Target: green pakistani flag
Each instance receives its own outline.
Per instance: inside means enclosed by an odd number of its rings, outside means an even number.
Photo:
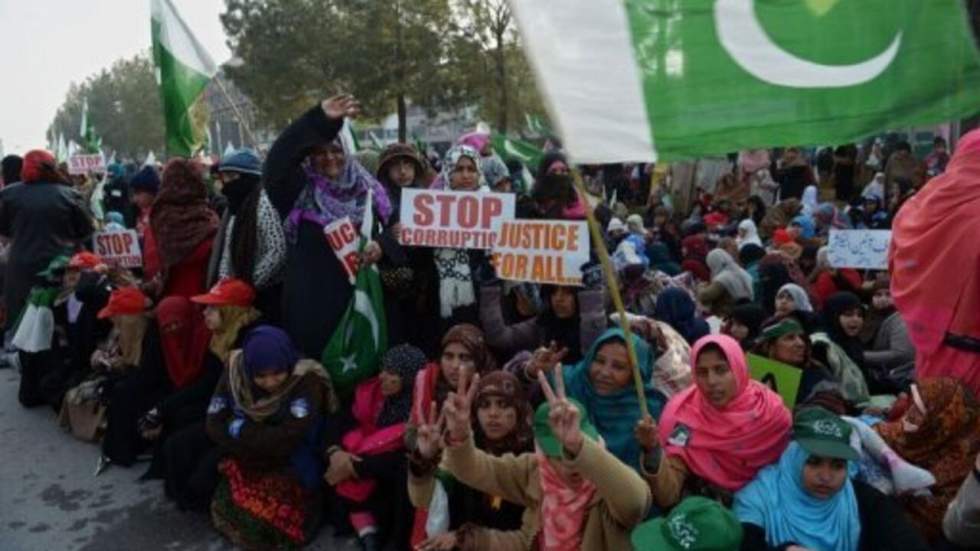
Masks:
[[[82,144],[87,153],[98,153],[101,151],[102,139],[97,133],[88,116],[88,106],[87,97],[83,101],[79,134],[82,141]]]
[[[534,169],[536,169],[544,153],[541,149],[528,142],[512,138],[499,134],[492,134],[491,141],[495,151],[502,157],[506,159],[515,159]]]
[[[728,153],[736,150],[777,146],[846,143],[887,129],[929,125],[967,116],[980,112],[980,62],[962,2],[941,0],[645,0],[511,0],[541,90],[572,157],[580,163],[667,160]]]
[[[382,285],[377,267],[373,265],[360,268],[356,275],[352,299],[326,346],[322,356],[322,364],[328,372],[337,391],[344,396],[349,396],[357,384],[377,373],[381,357],[387,349],[387,323],[384,309]],[[370,241],[373,225],[373,216],[371,196],[369,192],[361,228],[361,250]]]
[[[205,145],[208,114],[204,101],[203,91],[217,71],[212,59],[195,37],[169,0],[151,0],[153,55],[164,108],[167,152],[171,155],[190,157]]]

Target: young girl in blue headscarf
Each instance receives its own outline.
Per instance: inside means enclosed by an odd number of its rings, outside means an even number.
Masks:
[[[802,551],[871,551],[875,550],[906,551],[929,549],[922,537],[907,519],[896,502],[869,486],[850,478],[858,471],[853,460],[859,456],[849,445],[852,428],[847,423],[829,411],[818,407],[810,407],[797,412],[793,426],[794,438],[778,462],[760,471],[755,480],[736,494],[733,510],[743,525],[742,551]]]

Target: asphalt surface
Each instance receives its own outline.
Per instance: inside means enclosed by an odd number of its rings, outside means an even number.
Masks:
[[[26,410],[16,401],[19,374],[10,368],[0,370],[0,551],[151,551],[155,550],[220,551],[234,549],[211,525],[206,515],[181,512],[163,496],[162,481],[137,482],[147,465],[138,464],[131,468],[112,467],[99,476],[94,476],[99,453],[99,446],[77,440],[57,426],[55,413],[47,406]],[[308,549],[346,551],[359,549],[354,541],[334,539],[327,526]]]

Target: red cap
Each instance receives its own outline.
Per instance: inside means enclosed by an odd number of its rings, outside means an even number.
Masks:
[[[787,230],[784,228],[780,228],[775,231],[773,236],[773,240],[774,244],[778,246],[793,242],[794,240]]]
[[[218,282],[207,294],[194,296],[190,299],[194,303],[217,306],[230,306],[247,307],[252,305],[255,297],[255,291],[250,285],[239,279],[233,278],[227,278]]]
[[[75,254],[71,259],[68,267],[71,269],[80,269],[84,270],[89,269],[93,269],[104,262],[97,254],[86,251]]]
[[[24,156],[21,174],[21,180],[26,183],[37,181],[42,178],[42,165],[47,165],[49,169],[54,170],[58,164],[53,154],[45,150],[32,150]]]
[[[108,304],[98,312],[98,319],[104,319],[119,315],[133,315],[142,313],[145,309],[147,302],[146,297],[140,289],[136,287],[123,287],[112,292]]]

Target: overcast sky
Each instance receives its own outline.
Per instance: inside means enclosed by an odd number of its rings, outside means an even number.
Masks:
[[[72,82],[80,82],[121,58],[131,57],[150,46],[150,0],[0,0],[0,132],[5,152],[21,154],[30,149],[46,146],[45,133]],[[224,0],[171,0],[186,22],[219,65],[231,58],[218,16],[224,7]]]

